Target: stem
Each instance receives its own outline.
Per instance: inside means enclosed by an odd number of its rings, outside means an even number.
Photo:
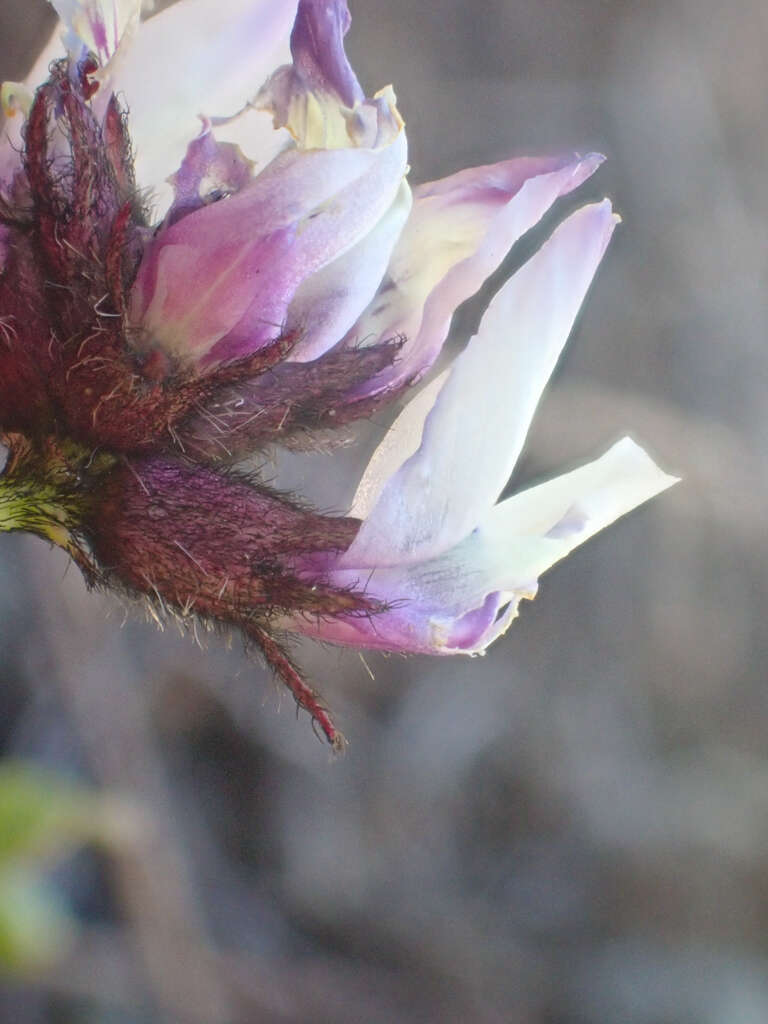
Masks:
[[[89,580],[95,577],[96,569],[80,541],[80,530],[92,503],[93,486],[98,479],[115,464],[114,457],[85,447],[74,442],[48,437],[35,443],[21,433],[0,434],[0,442],[8,448],[7,464],[0,478],[0,532],[24,531],[33,533],[64,549],[75,561]]]

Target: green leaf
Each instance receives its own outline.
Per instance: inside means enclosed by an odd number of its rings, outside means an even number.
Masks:
[[[59,774],[22,762],[8,760],[0,763],[0,869],[12,861],[23,860],[28,863],[30,858],[46,859],[61,854],[73,846],[97,837],[102,802],[94,791],[78,786]]]
[[[54,887],[45,882],[39,874],[24,868],[0,869],[0,967],[11,971],[29,971],[46,965],[65,953],[76,932],[76,925]]]

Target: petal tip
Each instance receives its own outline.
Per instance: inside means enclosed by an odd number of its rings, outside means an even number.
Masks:
[[[574,216],[582,213],[585,218],[593,221],[595,225],[599,225],[607,232],[608,238],[612,234],[616,226],[622,223],[622,216],[613,208],[612,201],[607,197],[600,201],[583,207]]]
[[[682,477],[667,473],[660,468],[649,453],[631,437],[626,436],[614,445],[613,451],[624,459],[635,461],[635,472],[644,475],[655,488],[649,497],[662,492],[667,489],[682,481]]]
[[[597,152],[591,152],[582,156],[578,156],[580,166],[585,169],[589,169],[590,173],[594,173],[606,160],[605,155]]]

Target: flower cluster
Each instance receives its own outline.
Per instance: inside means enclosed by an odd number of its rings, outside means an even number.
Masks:
[[[327,710],[293,665],[279,636],[296,633],[360,647],[445,654],[482,652],[514,619],[520,599],[533,596],[539,575],[593,533],[672,483],[630,439],[622,440],[595,462],[497,503],[522,447],[528,426],[617,222],[607,200],[574,212],[494,297],[476,334],[450,369],[409,402],[373,456],[348,517],[321,515],[239,468],[245,458],[272,444],[308,449],[408,392],[440,354],[455,308],[479,289],[515,241],[601,164],[598,155],[510,160],[461,172],[410,190],[405,128],[390,87],[366,98],[343,50],[350,15],[343,0],[184,0],[143,21],[140,0],[53,0],[65,29],[45,58],[44,81],[2,87],[9,127],[0,149],[0,427],[9,458],[0,481],[0,528],[30,530],[67,549],[90,582],[147,598],[155,615],[236,627],[253,642],[336,747],[342,740]]]

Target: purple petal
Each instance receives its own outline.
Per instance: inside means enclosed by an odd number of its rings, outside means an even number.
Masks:
[[[351,108],[365,99],[364,94],[345,54],[343,40],[351,21],[346,0],[300,0],[291,39],[291,49],[295,71],[306,89],[319,92],[335,94],[342,103]]]
[[[170,180],[175,196],[173,204],[167,216],[166,223],[173,224],[183,216],[209,203],[242,190],[253,178],[252,163],[242,153],[238,146],[217,141],[211,131],[210,122],[203,121],[203,127],[199,136],[189,144],[184,160],[179,169]]]
[[[407,338],[399,363],[350,395],[351,401],[423,374],[434,362],[446,338],[455,309],[478,290],[486,279],[499,265],[515,241],[536,224],[557,198],[576,188],[598,168],[603,158],[593,153],[587,157],[531,159],[519,159],[467,170],[415,189],[413,211],[396,248],[379,294],[346,338],[349,344],[357,344],[364,338],[374,343],[397,335]]]
[[[451,595],[464,567],[446,563],[441,566],[435,563],[399,570],[383,570],[373,573],[331,572],[327,577],[332,586],[345,586],[364,592],[367,598],[392,603],[390,609],[368,617],[337,617],[319,620],[297,615],[281,624],[286,628],[324,642],[359,648],[405,653],[444,655],[480,653],[494,638],[499,613],[507,617],[511,607],[515,612],[520,598],[534,596],[534,588],[529,587],[517,596],[491,591],[475,606],[458,602]]]
[[[308,279],[298,290],[289,307],[286,326],[289,332],[303,331],[302,341],[291,353],[291,360],[306,362],[315,360],[337,344],[355,322],[373,297],[385,272],[389,258],[405,223],[411,207],[411,194],[407,183],[403,181],[394,202],[375,227],[350,250]]]
[[[190,214],[159,234],[145,254],[133,291],[131,313],[133,323],[159,344],[185,359],[228,360],[255,351],[281,333],[290,301],[303,280],[350,249],[375,226],[393,202],[406,168],[406,143],[402,133],[396,142],[380,150],[361,149],[289,151],[276,158],[262,174],[238,194]]]
[[[301,0],[291,40],[293,64],[280,67],[268,80],[252,103],[257,109],[271,112],[275,128],[286,128],[301,148],[343,148],[350,145],[376,148],[389,143],[402,129],[402,121],[397,113],[394,94],[389,87],[367,101],[346,56],[342,42],[350,21],[345,0]]]

